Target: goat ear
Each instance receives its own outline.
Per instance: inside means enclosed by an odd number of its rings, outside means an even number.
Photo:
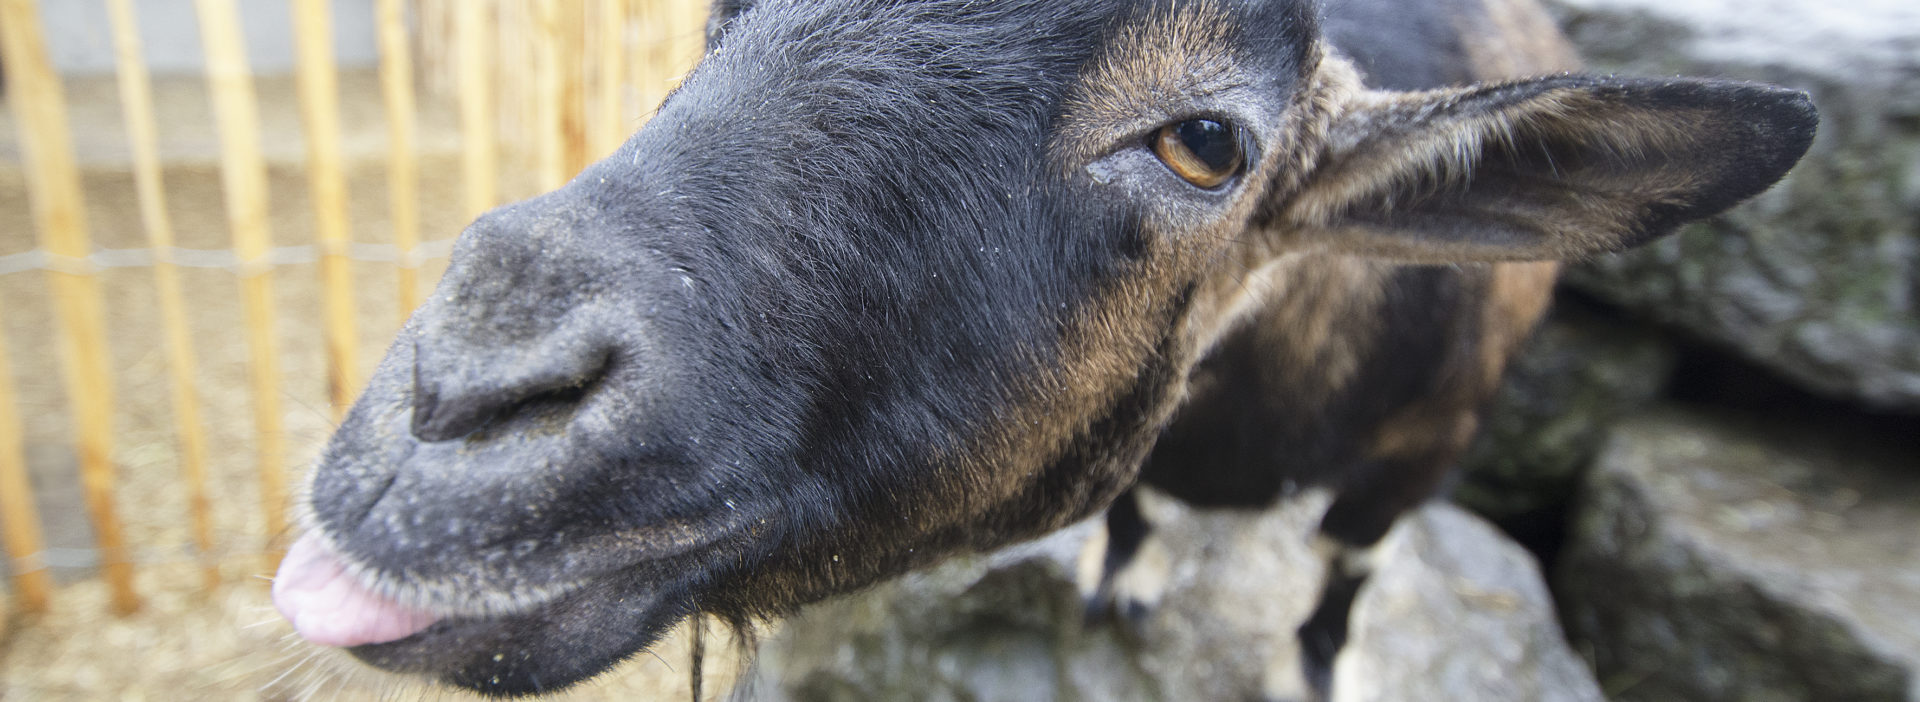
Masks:
[[[1561,76],[1427,93],[1360,92],[1333,118],[1323,156],[1293,197],[1277,204],[1276,221],[1318,245],[1352,253],[1419,262],[1570,259],[1628,248],[1667,234],[1682,222],[1718,213],[1772,185],[1804,154],[1814,135],[1818,117],[1808,97],[1800,92],[1743,83]]]

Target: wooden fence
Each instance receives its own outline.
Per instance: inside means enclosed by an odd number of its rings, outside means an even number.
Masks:
[[[188,525],[180,551],[196,562],[208,588],[219,581],[222,556],[262,554],[265,568],[287,526],[289,456],[285,400],[319,394],[335,422],[360,387],[364,362],[354,274],[370,239],[385,239],[397,275],[395,309],[407,312],[419,302],[423,264],[446,251],[453,231],[422,232],[417,110],[424,104],[450,102],[459,127],[458,171],[425,178],[459,178],[463,216],[470,217],[520,193],[502,187],[502,172],[532,174],[532,188],[551,189],[620,144],[699,54],[705,2],[693,0],[375,0],[379,93],[385,117],[387,232],[355,232],[343,153],[341,90],[329,0],[292,0],[296,90],[313,237],[303,245],[276,245],[268,160],[263,154],[260,105],[234,0],[194,0],[205,56],[205,85],[218,142],[219,179],[231,248],[226,253],[181,248],[168,205],[164,151],[133,0],[60,0],[103,3],[110,22],[121,118],[130,155],[131,189],[84,188],[62,77],[53,69],[37,0],[0,0],[0,67],[4,67],[6,104],[17,129],[22,174],[37,244],[0,257],[0,277],[43,275],[57,347],[31,338],[27,349],[57,356],[66,422],[99,574],[110,584],[114,612],[131,613],[141,604],[134,572],[147,561],[131,551],[117,496],[116,397],[115,337],[98,277],[102,268],[130,259],[128,249],[102,250],[90,238],[87,197],[136,200],[146,245],[135,265],[149,270],[170,396],[172,475],[185,488],[184,513],[167,517]],[[258,533],[221,532],[213,513],[235,506],[210,497],[209,456],[222,454],[206,427],[250,421],[203,412],[193,305],[183,290],[181,266],[211,253],[235,275],[245,344]],[[5,324],[0,322],[0,532],[10,563],[12,607],[25,612],[43,611],[58,592],[51,577],[34,493]],[[318,266],[318,343],[325,349],[325,388],[285,388],[274,273],[289,249],[308,253]],[[0,321],[22,309],[12,301],[0,301]]]

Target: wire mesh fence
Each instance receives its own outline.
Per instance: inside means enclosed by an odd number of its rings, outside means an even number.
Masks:
[[[630,135],[699,53],[705,6],[696,0],[371,0],[334,7],[326,0],[289,0],[294,56],[292,75],[254,74],[236,0],[193,0],[205,67],[202,76],[151,75],[142,58],[142,2],[95,0],[107,21],[116,72],[107,77],[61,75],[53,62],[40,2],[0,0],[0,56],[6,104],[0,140],[0,527],[9,587],[0,612],[45,612],[73,582],[103,582],[110,610],[124,615],[142,606],[142,570],[183,565],[199,570],[204,587],[265,570],[286,533],[294,466],[313,455],[399,324],[437,273],[461,224],[486,208],[557,186]],[[342,9],[363,11],[379,51],[375,67],[342,66],[333,54]]]

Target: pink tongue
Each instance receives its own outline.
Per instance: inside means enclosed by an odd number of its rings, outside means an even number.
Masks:
[[[343,647],[389,642],[408,637],[428,627],[438,619],[435,615],[411,609],[369,590],[345,570],[343,563],[322,545],[317,537],[308,534],[294,544],[279,567],[272,586],[273,601],[280,613],[291,622],[302,637],[316,644]]]

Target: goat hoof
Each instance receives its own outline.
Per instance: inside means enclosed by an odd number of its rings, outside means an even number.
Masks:
[[[1146,622],[1159,607],[1164,597],[1170,576],[1171,560],[1158,539],[1148,538],[1130,558],[1113,570],[1108,570],[1107,546],[1105,538],[1094,538],[1087,543],[1081,555],[1077,578],[1084,606],[1084,620],[1091,627],[1109,621],[1118,621],[1136,628]]]
[[[1117,614],[1131,625],[1137,627],[1141,626],[1154,611],[1155,607],[1147,602],[1130,598],[1125,598],[1116,602],[1114,610]]]

